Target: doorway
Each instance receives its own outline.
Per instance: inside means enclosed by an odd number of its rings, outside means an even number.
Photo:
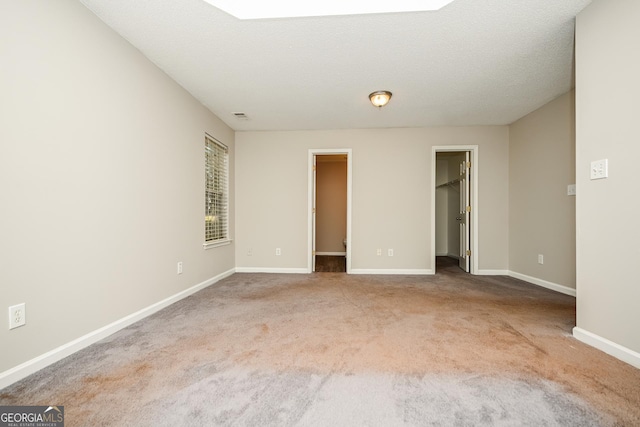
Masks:
[[[309,259],[308,272],[325,271],[350,273],[351,267],[351,149],[317,149],[309,151]]]
[[[478,146],[445,146],[447,147],[433,147],[432,158],[432,265],[435,272],[444,263],[436,261],[436,257],[446,257],[456,262],[462,271],[476,274],[478,254],[477,199],[477,172]]]

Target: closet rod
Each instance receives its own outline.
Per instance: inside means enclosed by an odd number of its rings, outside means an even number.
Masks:
[[[461,182],[460,181],[460,179],[458,178],[436,186],[436,188],[438,188],[446,186],[453,186],[453,184]]]

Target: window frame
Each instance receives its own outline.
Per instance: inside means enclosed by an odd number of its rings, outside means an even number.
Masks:
[[[207,133],[205,133],[205,162],[204,221],[205,231],[203,247],[207,249],[230,244],[231,240],[229,226],[229,147]],[[211,230],[209,222],[214,220],[208,217],[218,218],[222,218],[222,229],[218,231]],[[219,199],[217,203],[219,207],[210,207],[210,201],[212,197]],[[223,157],[222,161],[216,159],[215,154],[221,155]],[[211,183],[208,177],[209,173],[212,173]],[[210,150],[214,152],[211,156],[209,154]],[[222,164],[222,170],[218,170]]]

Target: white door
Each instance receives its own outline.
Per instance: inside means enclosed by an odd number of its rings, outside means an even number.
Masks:
[[[459,265],[465,272],[470,272],[470,213],[471,209],[470,202],[470,152],[465,152],[465,160],[460,165],[460,210],[457,218],[459,222],[460,234]]]
[[[315,272],[316,264],[316,201],[317,167],[317,156],[313,154],[312,177],[312,272]]]

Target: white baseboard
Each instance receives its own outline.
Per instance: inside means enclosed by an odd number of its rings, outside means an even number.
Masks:
[[[519,273],[511,271],[507,273],[511,277],[525,281],[533,284],[553,290],[571,296],[576,297],[576,289],[570,288],[569,287],[533,277]]]
[[[352,269],[350,274],[358,274],[381,275],[433,275],[434,273],[432,269]]]
[[[316,252],[316,255],[325,256],[346,256],[346,252]]]
[[[576,326],[573,329],[573,336],[580,341],[602,351],[639,369],[640,369],[640,353],[634,351],[583,329]]]
[[[280,268],[258,267],[236,267],[235,272],[238,273],[273,273],[296,274],[308,274],[309,270],[306,268]]]
[[[32,359],[6,371],[0,373],[0,389],[4,388],[78,351],[83,349],[144,318],[149,316],[170,305],[195,293],[233,274],[236,269],[231,269],[214,277],[140,310],[114,322],[78,338]]]
[[[502,270],[482,269],[477,269],[474,274],[477,275],[502,275],[506,276],[510,274],[508,270]]]
[[[446,252],[436,252],[436,256],[448,256],[448,253]]]

